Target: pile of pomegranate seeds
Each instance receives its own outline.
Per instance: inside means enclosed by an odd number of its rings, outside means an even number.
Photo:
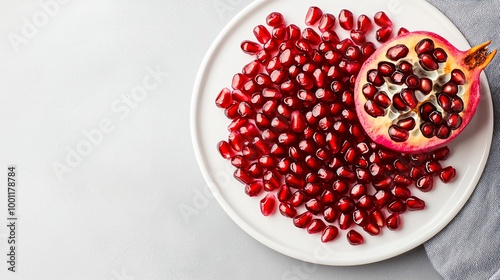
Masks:
[[[309,234],[320,234],[323,243],[337,239],[340,230],[347,231],[346,237],[351,245],[364,244],[363,231],[370,235],[380,235],[384,227],[395,231],[402,226],[401,215],[407,211],[425,209],[425,202],[411,193],[416,189],[426,192],[433,188],[435,177],[439,177],[445,183],[455,178],[455,170],[451,167],[442,168],[440,162],[448,158],[450,151],[447,147],[428,153],[411,155],[398,153],[380,146],[371,141],[359,123],[353,100],[353,88],[361,65],[376,50],[376,44],[366,41],[366,34],[375,30],[378,42],[386,42],[393,34],[393,23],[384,12],[376,13],[372,21],[367,15],[360,15],[355,23],[354,13],[343,9],[337,17],[316,7],[310,7],[305,18],[306,28],[301,30],[296,24],[286,24],[282,14],[273,11],[266,19],[267,26],[259,25],[253,29],[257,41],[242,41],[241,50],[254,57],[232,80],[232,89],[223,88],[216,99],[216,105],[223,109],[230,120],[228,139],[218,143],[219,152],[236,167],[234,177],[244,185],[246,194],[253,197],[266,193],[260,201],[261,213],[266,216],[274,214],[277,208],[282,215],[291,219],[296,227],[306,229]],[[337,24],[343,29],[350,31],[350,38],[340,39],[335,30]],[[397,34],[407,33],[402,27]]]

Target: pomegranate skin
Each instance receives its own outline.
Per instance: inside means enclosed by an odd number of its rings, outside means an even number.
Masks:
[[[367,59],[360,70],[354,89],[356,111],[362,125],[366,132],[374,142],[397,151],[409,154],[427,152],[447,145],[461,133],[469,123],[475,113],[480,100],[480,73],[494,57],[496,49],[488,53],[487,48],[489,41],[465,51],[461,51],[456,48],[444,38],[434,33],[425,31],[417,31],[402,34],[384,44]],[[442,137],[433,137],[425,136],[417,130],[422,120],[417,116],[416,130],[411,130],[408,138],[394,140],[388,133],[390,127],[394,125],[395,121],[386,116],[378,117],[373,117],[365,110],[365,104],[369,101],[361,89],[368,83],[367,74],[370,70],[377,69],[378,62],[385,61],[390,61],[386,55],[389,48],[398,44],[402,44],[408,47],[410,54],[401,60],[411,61],[413,65],[418,65],[419,57],[415,50],[417,44],[425,39],[431,39],[434,43],[434,49],[444,49],[448,56],[446,62],[439,64],[438,76],[451,73],[455,69],[460,69],[465,75],[465,83],[460,87],[463,87],[461,98],[463,102],[463,110],[459,112],[462,119],[461,125]],[[419,106],[428,100],[420,100],[416,108],[411,108],[418,112]],[[428,96],[440,94],[433,89]],[[424,70],[432,72],[423,65]],[[378,115],[381,111],[376,111]]]

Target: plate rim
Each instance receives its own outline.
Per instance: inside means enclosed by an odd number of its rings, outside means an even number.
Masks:
[[[247,16],[255,9],[269,0],[255,0],[239,11],[232,19],[228,21],[215,38],[206,52],[200,65],[195,79],[191,97],[190,112],[190,129],[192,142],[197,163],[204,179],[215,198],[226,214],[242,229],[253,238],[268,247],[287,256],[304,261],[317,264],[333,266],[352,266],[361,265],[383,261],[407,252],[423,244],[444,229],[457,215],[463,208],[476,188],[486,165],[490,154],[493,135],[494,121],[489,122],[487,127],[489,134],[484,152],[481,156],[481,160],[474,174],[474,179],[469,183],[474,186],[469,188],[460,197],[460,203],[456,204],[452,211],[447,211],[442,218],[443,222],[429,230],[421,237],[416,239],[408,245],[402,246],[396,250],[391,250],[390,253],[383,253],[374,257],[368,258],[361,262],[346,262],[334,263],[308,256],[297,254],[294,250],[282,246],[273,241],[252,227],[237,214],[222,196],[220,191],[208,171],[201,152],[200,140],[198,134],[197,118],[198,116],[196,108],[199,108],[199,98],[202,86],[206,78],[204,74],[217,49],[234,25]],[[441,20],[446,22],[449,26],[451,31],[459,36],[468,42],[466,38],[452,21],[438,9],[436,7],[424,0],[417,0],[418,5],[422,5],[436,13],[442,15]],[[488,80],[484,72],[480,76],[480,83],[482,83],[481,94],[488,94],[489,98],[488,107],[494,118],[494,109],[491,96],[491,91]],[[466,44],[470,47],[469,43]]]

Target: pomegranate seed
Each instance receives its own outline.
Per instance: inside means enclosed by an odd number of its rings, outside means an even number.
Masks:
[[[311,6],[308,10],[305,19],[305,24],[309,26],[313,26],[315,24],[319,21],[323,14],[322,10],[319,8],[315,6]]]
[[[337,203],[337,207],[341,213],[349,213],[353,211],[355,206],[355,204],[351,197],[344,196],[340,198]]]
[[[377,225],[380,227],[384,227],[385,225],[385,218],[383,212],[382,213],[379,209],[375,209],[370,213],[370,217],[375,223]]]
[[[231,164],[236,167],[238,168],[242,168],[246,166],[248,163],[241,155],[237,155],[231,158]]]
[[[237,169],[236,169],[233,175],[237,180],[244,184],[249,184],[253,183],[254,179],[250,177],[247,173],[240,168],[239,168]]]
[[[449,166],[444,168],[443,168],[439,174],[439,177],[443,183],[449,183],[456,175],[456,171],[453,167]]]
[[[374,20],[377,25],[381,27],[392,27],[393,23],[392,22],[385,12],[381,11],[378,11],[374,16]]]
[[[390,212],[395,213],[403,213],[406,211],[406,207],[407,207],[405,203],[398,199],[395,200],[388,204],[387,208]]]
[[[433,51],[432,55],[435,60],[439,63],[447,62],[446,61],[448,56],[446,52],[441,48],[437,48]]]
[[[284,18],[282,14],[278,12],[272,12],[266,17],[266,21],[267,25],[274,27],[279,26],[284,24]]]
[[[353,222],[358,225],[362,227],[368,223],[369,222],[368,218],[369,220],[368,212],[367,212],[364,210],[358,210],[360,209],[353,211]]]
[[[304,228],[308,227],[311,222],[313,215],[307,211],[295,217],[293,220],[294,225],[299,228]]]
[[[338,36],[335,31],[334,31],[326,30],[328,31],[324,31],[321,35],[321,37],[324,42],[328,42],[335,43],[339,42],[340,40]]]
[[[302,37],[310,43],[314,45],[317,45],[321,42],[321,38],[319,34],[311,28],[305,28],[302,33]]]
[[[430,53],[433,49],[434,51],[434,42],[430,39],[423,39],[416,45],[415,50],[417,53],[419,55],[427,53]]]
[[[347,230],[352,224],[353,223],[352,218],[352,214],[350,213],[340,213],[338,220],[339,220],[339,228],[342,230]]]
[[[250,41],[246,40],[248,41],[243,41],[241,44],[241,49],[242,49],[244,53],[252,55],[258,54],[257,53],[262,50],[262,46],[257,43]]]
[[[375,202],[379,208],[380,208],[384,207],[391,197],[391,196],[387,191],[383,190],[379,190],[374,194]]]
[[[357,29],[352,29],[350,32],[350,37],[354,43],[355,43],[358,45],[362,45],[366,42],[366,38],[365,33]]]
[[[447,82],[443,87],[442,92],[447,94],[450,95],[456,95],[458,92],[458,87],[455,83],[451,82]]]
[[[325,13],[321,18],[318,25],[318,28],[321,32],[332,31],[335,25],[336,19],[334,15],[327,13]]]
[[[377,30],[376,33],[376,40],[381,43],[383,43],[387,41],[391,36],[393,31],[391,26],[386,26],[388,27],[383,27]]]
[[[322,220],[318,219],[313,219],[307,228],[307,230],[309,234],[313,234],[321,232],[325,229],[326,225],[325,224]]]
[[[356,184],[351,188],[350,192],[350,196],[354,199],[359,199],[367,193],[367,189],[365,185],[361,184]]]
[[[421,176],[418,180],[417,178],[416,187],[419,189],[424,192],[428,192],[428,191],[432,190],[433,186],[433,177],[430,175],[423,175],[425,176]]]
[[[225,141],[220,141],[217,145],[219,151],[223,158],[228,159],[230,159],[234,154],[234,153],[229,143]]]
[[[375,199],[373,196],[369,195],[364,195],[360,197],[357,204],[358,208],[362,209],[369,210],[373,208],[375,204]]]
[[[347,238],[350,244],[353,245],[359,245],[363,243],[364,243],[364,239],[362,235],[356,231],[354,230],[350,230],[347,234]]]
[[[417,197],[411,196],[406,201],[406,206],[407,206],[409,210],[423,210],[425,207],[425,202]]]
[[[268,170],[268,171],[265,172],[262,178],[263,178],[263,184],[266,191],[271,191],[279,188],[279,182],[280,180],[278,174],[273,173],[273,172]]]
[[[232,99],[231,90],[230,90],[227,88],[223,88],[218,95],[215,102],[217,107],[222,108],[228,108],[232,103]]]
[[[265,26],[261,25],[257,25],[253,30],[253,32],[256,38],[260,43],[264,44],[271,39],[271,35]]]
[[[453,113],[449,115],[448,114],[448,118],[446,122],[447,126],[454,130],[454,129],[458,129],[461,125],[462,123],[462,119],[458,114],[454,113]]]
[[[373,236],[379,235],[380,233],[380,228],[377,224],[372,222],[368,222],[363,228],[366,232]]]
[[[423,69],[427,71],[433,71],[439,69],[439,66],[432,56],[428,54],[423,54],[419,55],[419,62]]]
[[[396,230],[400,228],[401,226],[400,216],[398,213],[394,213],[387,217],[386,222],[387,228],[391,230]]]
[[[367,33],[370,31],[372,24],[372,23],[369,17],[363,14],[359,16],[357,22],[357,29],[361,32],[366,34]]]
[[[323,231],[322,233],[321,240],[324,243],[334,240],[338,235],[339,232],[337,227],[333,226],[327,226]]]
[[[282,25],[278,26],[277,26],[272,29],[271,36],[275,39],[279,41],[283,41],[283,40],[287,39],[287,30],[286,26]]]
[[[408,130],[406,130],[397,125],[393,125],[389,127],[388,133],[392,140],[393,140],[396,142],[402,142],[406,141],[409,137],[409,133]]]
[[[398,31],[397,35],[400,36],[398,35],[403,35],[409,33],[409,30],[403,27],[401,27]]]
[[[465,79],[465,75],[462,71],[458,69],[453,69],[451,73],[451,81],[458,85],[464,85],[466,81]]]
[[[258,181],[254,182],[250,183],[252,184],[247,184],[245,187],[245,192],[248,196],[252,197],[256,196],[260,194],[263,188],[262,182]]]
[[[363,52],[364,59],[366,59],[374,53],[376,49],[375,45],[371,42],[367,42],[361,46],[362,54]]]
[[[296,207],[298,207],[302,205],[305,199],[305,195],[304,192],[300,191],[297,191],[293,194],[291,200],[290,198],[290,202],[291,206]]]
[[[344,29],[349,31],[350,30],[353,28],[354,24],[354,17],[351,11],[344,9],[343,8],[340,12],[338,17],[340,26]]]
[[[286,217],[293,218],[294,218],[297,212],[296,211],[292,206],[287,203],[283,202],[281,202],[279,206],[279,210],[282,215]]]

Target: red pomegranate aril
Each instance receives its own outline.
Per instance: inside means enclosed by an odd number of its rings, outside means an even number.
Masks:
[[[403,27],[402,27],[398,30],[397,35],[400,36],[398,35],[403,35],[409,33],[409,30]]]
[[[367,78],[368,82],[369,82],[375,86],[378,87],[382,86],[385,82],[381,75],[379,74],[377,70],[370,70],[367,75]]]
[[[306,211],[306,212],[296,216],[293,220],[294,225],[299,228],[304,228],[308,227],[311,222],[313,215],[310,213]]]
[[[380,228],[376,223],[369,221],[368,221],[364,227],[363,225],[363,229],[368,233],[373,236],[379,235],[381,231],[380,232]]]
[[[247,173],[252,177],[256,179],[262,176],[264,169],[256,162],[255,162],[251,164],[250,165],[247,170]]]
[[[327,13],[326,13],[322,15],[319,21],[318,28],[321,32],[332,31],[335,25],[336,19],[334,15]]]
[[[453,167],[449,166],[443,168],[439,174],[439,178],[440,178],[442,182],[447,183],[451,182],[456,176],[456,171]]]
[[[425,94],[429,94],[432,90],[433,85],[432,81],[428,78],[421,78],[420,81],[419,90]]]
[[[220,141],[217,145],[219,151],[223,158],[228,159],[229,159],[234,156],[234,152],[232,149],[231,145],[226,141]]]
[[[419,79],[416,75],[410,74],[412,75],[407,76],[405,82],[408,88],[413,89],[417,89],[420,85],[420,77]]]
[[[366,41],[366,37],[365,33],[361,31],[356,29],[352,29],[350,32],[350,37],[354,43],[355,43],[358,45],[363,45]]]
[[[359,245],[364,243],[364,239],[362,235],[358,232],[355,230],[350,230],[347,234],[347,238],[349,243],[352,245]]]
[[[223,88],[219,93],[217,97],[215,102],[217,107],[222,108],[228,108],[232,103],[232,95],[231,90],[227,88]]]
[[[393,30],[391,26],[386,26],[388,27],[383,27],[377,30],[376,33],[376,39],[378,42],[383,43],[389,40],[392,35],[392,32]]]
[[[417,197],[411,196],[406,201],[406,205],[408,209],[409,210],[413,211],[418,210],[423,210],[425,207],[425,202]]]
[[[305,185],[306,184],[304,179],[298,175],[294,174],[287,174],[285,177],[285,183],[293,188],[302,189]]]
[[[440,125],[442,126],[437,127],[435,134],[435,136],[441,139],[446,139],[450,136],[451,130],[448,126],[444,125]]]
[[[401,97],[402,99],[405,103],[407,105],[412,109],[416,108],[418,104],[418,101],[413,90],[406,88],[402,90],[401,91]]]
[[[286,217],[293,218],[295,217],[297,213],[296,209],[289,204],[285,202],[281,202],[279,206],[279,210],[282,215]]]
[[[256,38],[260,43],[265,44],[270,38],[271,40],[271,35],[265,26],[261,25],[257,25],[253,30],[253,32]]]
[[[252,197],[257,196],[262,192],[263,186],[261,181],[255,181],[245,186],[245,192],[248,196]]]
[[[328,207],[324,209],[323,216],[326,222],[332,223],[336,221],[339,215],[339,213],[332,207]]]
[[[461,126],[462,122],[462,119],[459,114],[453,113],[449,115],[448,114],[447,122],[446,120],[446,125],[453,130],[457,129]]]
[[[433,71],[439,69],[439,65],[438,64],[431,55],[427,54],[422,54],[420,55],[419,56],[419,62],[422,68],[427,71]]]
[[[278,134],[270,129],[264,129],[261,136],[264,141],[270,142],[274,142],[277,140]],[[271,146],[270,152],[272,153],[272,147],[274,146]]]
[[[320,36],[314,29],[310,28],[305,28],[302,32],[302,37],[310,43],[314,45],[318,45],[321,41],[321,37]]]
[[[369,221],[369,216],[367,211],[358,209],[353,212],[353,222],[358,225],[362,227],[368,223]]]
[[[233,175],[237,180],[246,185],[246,184],[250,184],[253,183],[254,179],[251,177],[244,171],[240,168],[237,168],[234,173]]]
[[[340,213],[338,218],[339,224],[339,228],[342,230],[346,230],[350,228],[353,222],[351,213]]]
[[[337,227],[330,225],[323,230],[321,237],[321,241],[324,243],[329,242],[337,238],[339,231]]]
[[[426,172],[429,174],[435,174],[440,171],[441,171],[442,168],[440,163],[436,161],[427,161],[425,165]]]
[[[258,160],[262,167],[263,166],[265,168],[270,168],[275,166],[275,160],[269,155],[264,155],[260,157],[259,160]]]
[[[402,44],[398,44],[388,49],[386,55],[387,58],[393,61],[397,61],[407,56],[409,52],[409,48]]]
[[[340,40],[336,32],[332,30],[326,30],[328,31],[324,31],[321,35],[322,40],[325,42],[336,43],[340,41]]]
[[[377,67],[378,72],[381,76],[388,77],[392,75],[396,69],[394,64],[390,62],[385,61],[378,63],[378,69]],[[366,86],[365,84],[364,88]],[[371,84],[366,84],[369,85]]]
[[[244,157],[240,155],[236,155],[231,158],[231,164],[236,167],[239,168],[245,168],[248,163],[248,161],[247,160],[243,158]]]
[[[369,195],[364,195],[360,197],[357,203],[357,207],[361,209],[370,210],[375,206],[375,200],[373,196]]]
[[[271,36],[275,39],[279,41],[282,41],[287,39],[287,29],[285,25],[281,25],[273,28],[271,32]]]
[[[387,217],[386,221],[386,225],[388,229],[393,230],[398,230],[401,226],[401,221],[400,216],[398,213],[394,213]]]
[[[385,217],[382,211],[381,210],[376,208],[371,212],[370,213],[370,217],[373,222],[378,226],[380,227],[384,227],[385,225]]]
[[[376,49],[376,46],[371,42],[366,42],[361,46],[361,50],[363,54],[364,58],[365,59],[366,59],[374,53]]]
[[[420,190],[424,192],[428,192],[428,191],[432,190],[433,186],[433,177],[430,175],[425,175],[416,180],[416,187]]]
[[[423,39],[416,45],[415,50],[416,51],[418,55],[426,53],[430,53],[433,49],[434,51],[434,42],[430,39]]]
[[[244,53],[252,55],[254,55],[260,51],[262,50],[262,46],[255,42],[250,41],[246,40],[241,43],[241,49],[242,49]]]
[[[388,210],[393,213],[398,213],[400,214],[405,212],[407,207],[405,203],[398,199],[395,199],[395,200],[389,203],[387,207]]]
[[[337,205],[336,205],[340,212],[345,213],[350,213],[354,210],[355,204],[351,197],[345,196],[343,196],[338,200]]]
[[[369,32],[372,26],[372,23],[370,19],[367,15],[363,14],[359,16],[357,20],[357,28],[360,32],[365,33],[365,34]]]
[[[306,197],[305,193],[299,190],[300,191],[296,191],[292,196],[290,200],[290,205],[294,207],[298,207],[302,205],[304,202]]]
[[[384,207],[387,203],[391,197],[391,194],[388,192],[384,190],[378,190],[374,195],[376,205],[380,208]]]
[[[383,27],[392,27],[393,23],[392,22],[385,12],[381,11],[378,11],[374,16],[374,21],[378,26]]]
[[[325,229],[326,225],[325,224],[322,220],[318,219],[313,219],[307,228],[307,230],[309,234],[313,234],[321,232]]]
[[[313,26],[315,24],[319,21],[323,14],[323,11],[319,8],[315,6],[310,6],[306,14],[305,20],[305,24],[309,26]]]
[[[313,199],[308,200],[305,204],[306,209],[312,213],[315,214],[317,214],[323,211],[324,207],[322,203],[319,201],[313,198]]]
[[[466,81],[465,75],[462,71],[458,69],[453,69],[451,73],[451,81],[458,85],[464,85]]]
[[[400,119],[397,123],[398,126],[403,129],[409,131],[415,128],[416,123],[414,119],[415,118],[409,117],[408,118]]]
[[[437,48],[433,51],[432,55],[435,60],[439,63],[447,62],[446,61],[448,56],[446,52],[441,48]]]
[[[443,87],[442,92],[447,94],[450,95],[456,95],[458,92],[458,87],[455,83],[451,82],[447,82]]]
[[[241,90],[248,79],[248,78],[243,75],[244,74],[238,73],[234,75],[232,79],[232,88],[236,90]]]
[[[464,110],[464,104],[461,98],[457,96],[453,96],[452,98],[451,96],[451,103],[450,107],[451,111],[458,113]]]
[[[342,9],[339,14],[338,18],[339,24],[342,28],[349,31],[350,30],[354,27],[354,17],[352,12],[348,10],[344,9]]]
[[[266,17],[266,21],[267,25],[274,27],[279,26],[284,24],[284,18],[282,14],[278,12],[272,12]]]
[[[367,193],[367,189],[365,185],[361,184],[357,184],[353,185],[350,191],[350,196],[354,199],[359,199]]]

